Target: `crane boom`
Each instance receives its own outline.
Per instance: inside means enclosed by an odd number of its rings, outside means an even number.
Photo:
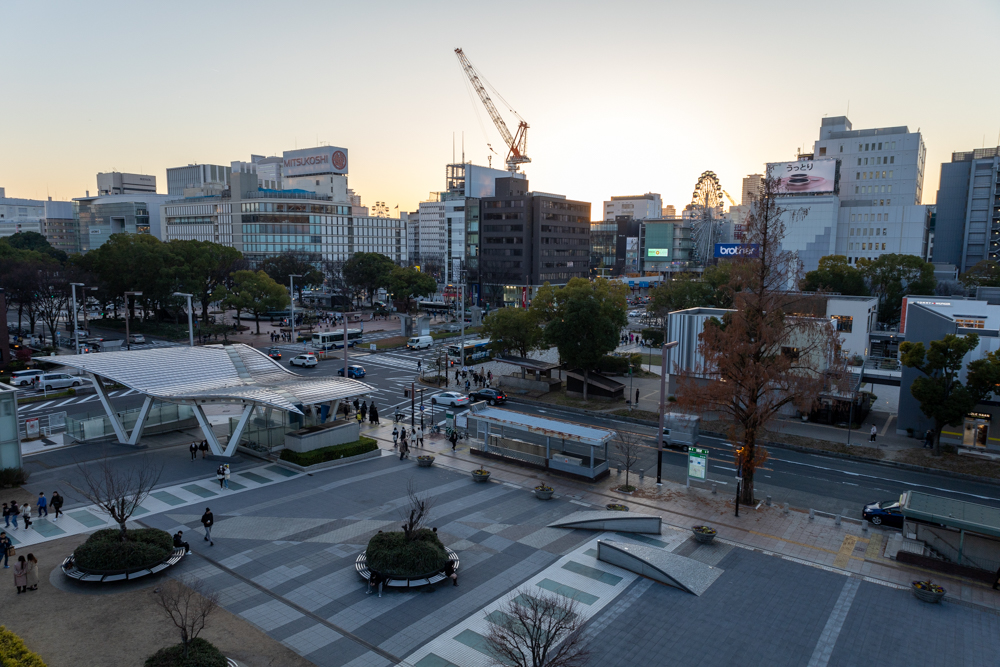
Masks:
[[[455,52],[465,73],[482,102],[509,149],[506,161],[509,170],[515,173],[518,169],[518,165],[532,162],[526,154],[526,134],[529,126],[524,120],[520,121],[516,135],[512,135],[509,129],[490,98],[475,69],[461,48],[456,48]]]

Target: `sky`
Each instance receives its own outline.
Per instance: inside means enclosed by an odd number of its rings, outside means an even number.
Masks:
[[[993,40],[1000,31],[1000,4],[997,0],[789,2],[770,1],[553,2],[260,2],[0,2],[4,38],[0,58],[0,181],[9,197],[65,200],[96,191],[96,172],[118,170],[156,175],[159,193],[166,193],[165,168],[193,163],[222,164],[324,143],[350,149],[349,184],[369,207],[379,200],[408,212],[444,186],[445,165],[460,156],[463,132],[466,160],[485,165],[492,143],[494,167],[507,155],[501,137],[469,87],[453,50],[461,46],[475,67],[530,125],[526,171],[533,189],[593,202],[592,218],[600,219],[601,203],[612,196],[660,192],[664,203],[684,207],[701,173],[711,169],[738,202],[743,176],[761,172],[765,162],[792,160],[800,148],[810,149],[824,116],[849,115],[855,129],[904,125],[922,132],[928,151],[923,204],[934,204],[940,167],[954,152],[1000,144],[1000,97]],[[517,119],[498,97],[494,101],[510,127]]]

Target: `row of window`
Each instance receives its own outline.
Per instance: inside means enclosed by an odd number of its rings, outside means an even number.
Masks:
[[[881,243],[881,248],[879,248],[880,243],[849,243],[849,250],[880,250],[878,249],[885,250],[886,248],[886,243]],[[855,246],[859,246],[856,249]]]
[[[167,218],[167,224],[213,224],[214,217],[208,216],[202,217],[198,216],[193,216],[189,217],[185,217]]]
[[[582,204],[578,204],[562,201],[542,200],[540,207],[543,209],[550,209],[574,211],[582,213],[589,213],[589,206]]]
[[[851,228],[850,232],[850,236],[887,236],[887,228]]]
[[[514,248],[514,249],[491,248],[481,249],[481,255],[488,256],[523,256],[523,249]]]
[[[351,215],[351,206],[343,206],[290,202],[286,203],[266,202],[262,201],[260,202],[245,202],[241,204],[241,212],[247,213],[260,212],[305,212],[320,213],[342,215]]]
[[[889,215],[888,213],[868,214],[869,213],[862,214],[851,214],[850,219],[851,222],[863,222],[888,221]]]
[[[855,194],[891,194],[892,190],[892,185],[885,186],[885,185],[880,186],[876,185],[877,186],[855,186]]]
[[[519,224],[515,225],[484,225],[484,232],[495,232],[499,233],[506,232],[523,232],[523,224]]]
[[[298,235],[279,235],[262,234],[260,235],[248,235],[244,237],[244,241],[248,243],[290,243],[294,244],[311,243],[317,244],[322,243],[322,236]]]
[[[542,220],[552,221],[565,222],[590,223],[589,218],[581,216],[577,216],[562,214],[546,213],[542,215]]]
[[[894,155],[892,156],[879,156],[871,158],[858,158],[857,166],[877,165],[894,164]]]
[[[889,179],[893,179],[893,170],[886,171],[882,170],[883,171],[856,172],[856,180],[862,180]]]
[[[484,239],[484,244],[519,244],[523,243],[523,238],[519,237],[489,237]]]
[[[586,227],[558,226],[550,225],[541,225],[540,229],[541,233],[566,234],[588,234],[590,230]]]
[[[484,221],[493,220],[523,220],[523,214],[519,212],[515,213],[486,213],[482,216]]]
[[[542,245],[577,245],[590,246],[588,239],[578,238],[544,237],[540,239]]]
[[[985,320],[974,318],[967,318],[955,317],[956,326],[964,328],[983,329],[985,328]]]
[[[505,200],[485,201],[482,205],[483,208],[524,208],[524,199],[519,199],[517,200]]]
[[[541,250],[541,256],[546,257],[584,257],[589,256],[589,249],[580,250],[546,249]]]

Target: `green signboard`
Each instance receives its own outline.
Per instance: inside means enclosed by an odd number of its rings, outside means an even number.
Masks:
[[[688,452],[689,456],[688,467],[688,477],[702,480],[706,479],[707,471],[707,463],[709,450],[694,447],[690,447]]]

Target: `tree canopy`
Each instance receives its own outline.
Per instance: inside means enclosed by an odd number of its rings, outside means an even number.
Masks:
[[[296,289],[301,299],[301,293],[304,288],[322,285],[324,278],[323,272],[317,268],[306,253],[289,250],[280,254],[266,258],[260,265],[260,269],[264,271],[275,281],[282,285],[289,285],[291,275],[297,276],[294,283]]]
[[[1000,286],[1000,264],[991,260],[982,260],[971,267],[965,273],[961,274],[959,280],[966,288],[985,287],[996,287]]]
[[[409,312],[410,300],[422,296],[432,295],[437,290],[437,283],[433,277],[428,274],[420,272],[413,268],[395,267],[390,273],[386,286],[392,297],[397,300],[404,301],[406,312]]]
[[[839,255],[831,255],[820,258],[817,270],[806,273],[801,285],[801,290],[811,292],[826,291],[853,296],[868,296],[869,291],[865,284],[865,276],[861,271],[848,263],[846,257]]]
[[[20,250],[34,251],[47,256],[62,264],[66,263],[68,256],[64,251],[53,248],[45,236],[37,232],[30,231],[16,233],[4,239],[10,247]]]
[[[937,282],[935,278],[933,265],[916,256],[890,253],[882,255],[875,259],[861,258],[857,259],[857,265],[863,274],[871,294],[877,298],[879,303],[879,321],[887,323],[899,322],[903,296],[910,294],[928,295],[933,294]]]
[[[259,324],[261,315],[270,311],[282,309],[288,306],[290,301],[288,293],[285,287],[275,281],[262,270],[255,271],[241,270],[233,273],[233,284],[231,288],[220,287],[213,299],[222,301],[229,307],[252,314],[255,318],[257,333],[260,333]]]
[[[521,357],[527,357],[529,352],[538,349],[542,346],[544,331],[539,325],[537,312],[530,309],[514,308],[500,308],[484,318],[482,336],[490,338],[490,348],[497,354],[514,354]]]
[[[396,266],[392,259],[379,253],[362,253],[354,254],[342,267],[343,278],[348,286],[355,294],[366,293],[371,304],[379,288],[389,288],[390,278]]]

